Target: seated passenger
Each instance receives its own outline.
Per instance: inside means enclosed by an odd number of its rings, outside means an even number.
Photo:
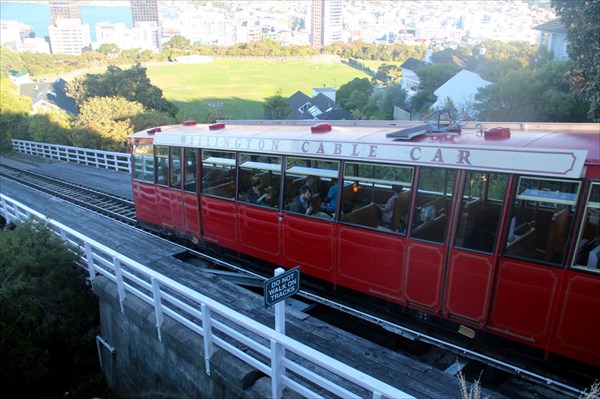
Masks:
[[[332,211],[335,211],[337,203],[338,182],[338,178],[333,178],[332,181],[332,185],[329,189],[327,196],[329,207]]]
[[[393,194],[389,199],[385,205],[378,204],[378,215],[383,225],[391,225],[394,210],[396,201],[402,192],[402,186],[392,186]]]
[[[251,187],[247,194],[247,198],[248,202],[259,205],[263,205],[268,206],[268,202],[271,198],[271,195],[262,188],[262,179],[255,177],[252,180]]]
[[[295,197],[290,206],[290,211],[297,213],[308,215],[311,215],[313,211],[313,207],[311,205],[310,201],[312,197],[312,189],[307,185],[303,185],[300,189],[299,195]]]
[[[319,179],[317,176],[311,175],[306,178],[305,183],[311,190],[312,193],[315,197],[320,195],[319,190]]]

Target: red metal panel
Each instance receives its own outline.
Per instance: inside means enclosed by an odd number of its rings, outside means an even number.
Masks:
[[[185,229],[188,234],[195,237],[200,237],[200,217],[199,212],[200,212],[198,195],[195,193],[190,193],[184,192],[184,207]]]
[[[553,352],[584,361],[600,367],[600,276],[573,271],[568,271],[566,287],[561,298],[562,309],[559,310],[559,315],[557,335],[553,340],[550,349]]]
[[[286,267],[292,267],[300,265],[302,273],[306,274],[329,281],[333,281],[334,243],[333,245],[334,233],[334,223],[311,217],[299,216],[292,214],[283,214],[283,257],[282,261]]]
[[[240,251],[252,256],[257,257],[275,264],[280,264],[281,249],[280,242],[280,232],[279,211],[273,209],[247,205],[238,203],[238,217],[240,240]]]
[[[486,311],[488,307],[492,281],[493,263],[494,257],[489,255],[465,251],[453,250],[451,256],[447,273],[444,303],[444,312],[453,315],[476,322],[478,324],[484,324],[486,316]]]
[[[337,283],[343,286],[357,290],[362,292],[398,302],[404,302],[401,291],[401,282],[403,273],[404,257],[406,253],[406,237],[382,233],[346,225],[337,225],[337,271],[336,275]]]
[[[136,215],[138,220],[158,225],[160,225],[160,220],[158,212],[158,208],[157,197],[154,184],[144,183],[133,181],[132,185],[136,211]]]
[[[155,186],[157,197],[158,206],[160,222],[160,225],[166,227],[171,228],[173,225],[171,214],[171,196],[169,188],[160,186]]]
[[[441,295],[441,290],[445,260],[445,247],[440,245],[432,244],[424,242],[413,241],[408,244],[408,251],[405,284],[405,291],[406,299],[410,302],[427,307],[432,310],[439,310]]]
[[[209,241],[230,249],[238,250],[239,243],[237,231],[237,223],[236,202],[207,196],[201,196],[201,203],[202,229],[202,238]]]
[[[546,266],[535,265],[508,259],[503,259],[498,264],[494,295],[492,299],[492,307],[490,311],[488,326],[498,332],[525,340],[538,346],[542,346],[547,340],[553,300],[557,291],[560,269]]]
[[[172,225],[176,230],[181,232],[185,232],[184,209],[183,191],[176,189],[169,189],[170,201],[171,221]]]

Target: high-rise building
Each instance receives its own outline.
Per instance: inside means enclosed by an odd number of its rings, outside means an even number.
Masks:
[[[71,0],[49,0],[49,6],[51,21],[51,23],[55,25],[57,20],[62,19],[77,19],[81,21],[81,13],[80,6],[77,1]]]
[[[131,0],[132,24],[134,27],[137,22],[155,22],[158,27],[159,21],[158,3],[157,0]]]
[[[75,0],[49,0],[49,7],[51,20],[51,24],[48,28],[50,46],[52,53],[68,54],[77,55],[81,54],[83,49],[89,47],[91,43],[90,36],[89,25],[82,23],[81,12],[79,2]]]
[[[311,24],[311,44],[315,47],[322,47],[326,45],[341,41],[342,25],[342,0],[313,0]]]
[[[79,19],[57,19],[55,24],[49,26],[49,34],[51,50],[53,54],[65,54],[78,55],[82,54],[84,48],[90,47],[91,43],[89,24],[82,24]]]

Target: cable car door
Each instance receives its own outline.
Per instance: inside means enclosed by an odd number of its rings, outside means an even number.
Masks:
[[[453,196],[457,172],[453,169],[422,167],[417,172],[417,189],[410,221],[409,241],[407,247],[407,257],[404,282],[404,291],[407,302],[413,306],[434,312],[440,309],[442,298],[442,290],[445,266],[447,259],[450,226],[453,206]]]
[[[475,171],[467,171],[462,181],[461,200],[457,207],[455,222],[456,227],[448,262],[445,282],[443,312],[450,317],[473,322],[477,325],[485,323],[492,289],[499,231],[504,210],[505,196],[507,189],[508,175],[499,173],[491,173]]]

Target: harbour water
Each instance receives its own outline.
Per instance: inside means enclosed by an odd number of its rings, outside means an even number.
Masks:
[[[37,37],[44,37],[48,36],[48,26],[50,23],[50,17],[49,6],[47,2],[14,2],[0,1],[0,20],[15,20],[32,26],[35,31]],[[131,10],[129,6],[124,6],[121,1],[117,4],[108,2],[98,2],[98,4],[107,4],[98,6],[82,5],[81,10],[83,23],[89,24],[92,42],[96,40],[95,29],[95,25],[100,22],[119,23],[125,23],[127,28],[132,28],[132,23]]]

